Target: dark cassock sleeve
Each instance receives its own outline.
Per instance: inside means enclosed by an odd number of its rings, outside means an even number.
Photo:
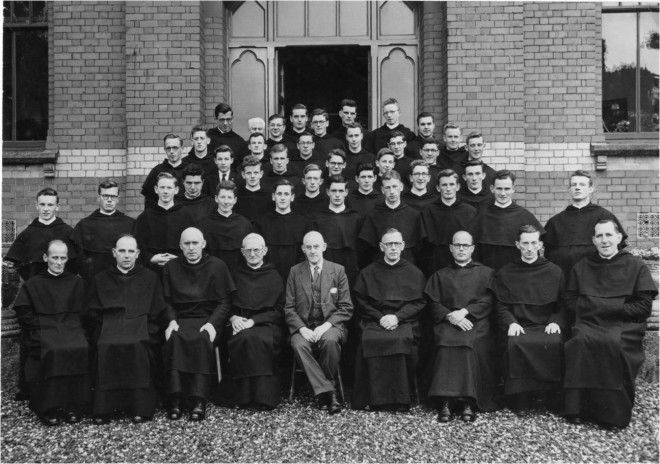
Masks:
[[[33,303],[27,286],[23,284],[14,303],[14,308],[19,324],[23,330],[28,331],[39,329],[39,321],[38,317],[33,309]]]
[[[232,276],[237,289],[232,298],[232,305],[231,314],[253,320],[255,325],[276,324],[281,324],[283,320],[283,310],[285,297],[282,279],[278,272],[272,265],[264,264],[259,269],[248,269],[244,263],[232,271]]]
[[[414,300],[410,300],[405,302],[399,310],[394,313],[400,321],[406,321],[417,320],[421,312],[426,304],[426,300],[423,296]]]

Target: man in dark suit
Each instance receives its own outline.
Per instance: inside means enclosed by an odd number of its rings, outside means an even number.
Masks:
[[[296,360],[305,372],[322,409],[327,407],[330,414],[341,412],[341,406],[337,399],[335,384],[341,356],[341,345],[346,341],[347,333],[345,325],[352,315],[353,305],[350,296],[348,282],[343,266],[324,260],[323,253],[327,246],[322,235],[312,230],[304,236],[302,248],[307,260],[292,267],[288,277],[286,289],[286,301],[284,309],[286,322],[291,334],[291,343]]]

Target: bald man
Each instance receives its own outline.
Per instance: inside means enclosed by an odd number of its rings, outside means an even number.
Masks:
[[[314,231],[306,234],[303,239],[302,250],[306,257],[305,261],[292,267],[288,277],[286,289],[285,320],[291,334],[291,343],[297,362],[304,370],[322,409],[327,408],[330,414],[336,414],[342,410],[337,398],[335,386],[341,353],[341,345],[346,341],[347,333],[345,325],[352,315],[353,305],[350,296],[347,277],[343,266],[324,260],[323,254],[327,246],[322,235]]]
[[[236,405],[261,409],[274,409],[280,402],[280,374],[279,369],[282,364],[281,356],[285,337],[283,309],[284,303],[284,283],[277,269],[273,265],[263,262],[267,249],[264,239],[261,235],[250,233],[243,239],[241,250],[244,260],[231,271],[237,290],[232,298],[230,335],[228,345],[229,357],[231,361],[231,374],[233,382],[233,398]]]
[[[166,302],[165,319],[168,325],[165,334],[166,342],[163,349],[163,360],[166,376],[165,388],[169,396],[169,407],[168,416],[170,420],[178,420],[182,414],[182,400],[186,399],[192,406],[189,420],[200,421],[205,418],[206,406],[210,393],[212,376],[215,371],[215,362],[213,354],[214,342],[228,318],[230,309],[230,295],[236,290],[227,266],[219,259],[204,253],[206,242],[200,229],[189,227],[182,232],[180,242],[182,256],[169,261],[164,267],[163,276],[164,297]]]

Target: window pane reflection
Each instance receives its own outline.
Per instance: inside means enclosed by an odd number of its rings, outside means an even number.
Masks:
[[[16,111],[17,115],[16,128],[16,139],[25,141],[34,140],[45,140],[47,135],[48,121],[48,61],[47,32],[43,30],[27,30],[16,33],[16,76],[17,80],[16,97]]]
[[[640,50],[640,131],[651,132],[658,132],[658,84],[659,62],[658,52],[659,48],[658,39],[658,17],[657,13],[647,12],[640,14],[639,24]]]

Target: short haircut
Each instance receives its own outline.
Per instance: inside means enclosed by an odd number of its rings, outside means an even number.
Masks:
[[[303,170],[303,178],[308,172],[313,171],[322,171],[321,167],[319,165],[315,164],[312,163],[305,166],[305,167]]]
[[[203,126],[199,125],[195,125],[191,130],[191,137],[193,137],[195,133],[200,132],[204,132],[205,134],[207,133],[207,129]]]
[[[514,173],[508,170],[504,169],[505,170],[500,170],[495,173],[493,179],[493,184],[494,186],[496,180],[510,179],[512,182],[512,184],[515,184],[516,177]]]
[[[199,165],[194,163],[190,163],[185,166],[182,172],[182,178],[184,181],[186,177],[191,176],[200,176],[203,181],[205,177],[205,172],[203,168]]]
[[[467,170],[468,167],[473,167],[477,166],[481,167],[482,174],[484,171],[484,163],[480,160],[469,160],[465,165],[464,171]]]
[[[57,191],[52,188],[48,187],[42,189],[37,193],[36,197],[37,199],[41,196],[52,196],[56,197],[56,202],[59,203],[59,196],[57,192]]]
[[[260,122],[265,124],[265,121],[260,117],[253,117],[248,120],[248,128],[253,124],[257,122]]]
[[[380,242],[381,241],[382,243],[383,238],[387,235],[397,233],[401,235],[403,239],[403,235],[402,234],[398,229],[394,228],[388,228],[381,236]]]
[[[106,179],[100,183],[97,190],[99,195],[100,194],[102,189],[104,189],[117,188],[119,192],[119,187],[118,183],[110,179]]]
[[[217,119],[219,114],[221,113],[225,114],[223,113],[231,112],[233,118],[233,112],[232,107],[225,103],[220,103],[215,107],[214,114],[215,118]]]
[[[177,178],[173,175],[167,172],[162,172],[160,173],[159,173],[156,179],[156,187],[161,179],[164,179],[173,180],[174,182],[175,187],[178,187],[178,182]]]
[[[313,119],[315,115],[316,116],[323,116],[326,121],[330,120],[329,119],[329,116],[327,111],[325,109],[321,108],[317,108],[313,110],[311,114],[311,119]]]
[[[446,124],[443,127],[443,134],[445,134],[448,129],[459,129],[459,130],[462,135],[462,128],[456,124],[451,122]]]
[[[418,125],[419,123],[422,118],[426,118],[428,117],[432,118],[433,123],[434,122],[434,118],[432,114],[428,112],[421,112],[417,117],[416,121]]]
[[[597,225],[610,223],[613,224],[616,233],[622,234],[622,233],[616,221],[610,218],[608,219],[602,219],[597,222],[594,226],[594,228],[592,232],[592,237],[595,236],[595,229]]]
[[[231,190],[235,197],[237,194],[237,187],[235,183],[233,181],[229,180],[223,180],[225,181],[220,181],[216,189],[215,195],[217,196],[220,192],[222,190]]]
[[[252,132],[248,138],[248,143],[250,143],[253,138],[255,138],[260,137],[264,139],[264,143],[266,139],[266,138],[264,134],[259,132],[254,132],[253,134]]]
[[[221,145],[215,149],[214,154],[214,158],[218,153],[225,152],[229,152],[231,157],[233,158],[233,151],[230,146],[226,145]]]
[[[59,245],[63,245],[67,250],[67,255],[68,257],[69,248],[65,241],[64,241],[60,239],[55,239],[50,241],[49,241],[47,245],[46,244],[45,253],[46,255],[50,255],[49,254],[51,246],[56,244]]]
[[[295,110],[301,110],[299,109],[305,110],[305,114],[307,115],[308,111],[307,107],[304,104],[300,103],[296,103],[292,108],[292,112]]]
[[[281,186],[286,186],[290,187],[291,191],[292,194],[294,190],[294,187],[292,183],[287,179],[279,179],[273,186],[273,193],[276,192],[278,187]]]
[[[334,183],[341,183],[345,185],[349,182],[348,181],[345,177],[340,174],[336,175],[332,175],[328,177],[327,188],[329,189],[331,184]]]
[[[354,100],[348,99],[343,99],[340,104],[340,109],[343,109],[344,106],[352,107],[357,109],[357,104]]]
[[[313,136],[310,132],[306,131],[302,131],[298,136],[298,140],[299,142],[300,138],[305,137],[303,136],[311,137],[313,142]]]
[[[388,105],[395,104],[397,107],[397,109],[400,109],[400,106],[398,101],[394,98],[387,98],[383,103],[383,108]]]
[[[473,131],[466,137],[465,141],[466,145],[468,144],[471,139],[476,138],[482,138],[483,140],[483,136],[481,132],[477,131]]]
[[[392,132],[391,130],[388,136],[388,142],[389,142],[393,139],[399,137],[403,138],[404,141],[407,141],[405,140],[405,136],[402,131],[397,130],[393,130]]]
[[[284,116],[283,116],[280,114],[274,114],[270,116],[269,115],[268,121],[269,123],[276,119],[281,119],[284,123],[285,119]]]
[[[163,137],[164,145],[168,139],[177,139],[181,148],[183,145],[183,141],[181,137],[175,134],[171,133],[168,134]]]
[[[355,172],[356,176],[359,177],[360,173],[363,171],[370,171],[375,175],[376,168],[375,167],[372,163],[368,162],[360,162],[362,163],[358,163]]]
[[[115,239],[114,243],[113,248],[116,248],[118,241],[124,238],[129,238],[133,239],[136,243],[137,250],[138,248],[139,250],[139,245],[135,236],[129,233],[122,233]]]
[[[241,167],[242,171],[244,171],[247,167],[254,166],[259,166],[260,170],[262,170],[262,164],[260,159],[253,155],[249,155],[244,157]]]
[[[352,123],[348,123],[350,124],[346,125],[346,129],[354,129],[359,128],[361,133],[364,133],[364,129],[362,125],[360,123],[354,122]]]
[[[454,170],[450,169],[444,169],[438,173],[436,184],[438,187],[440,183],[440,179],[444,177],[452,177],[456,180],[458,181],[459,176],[458,175]]]
[[[423,148],[425,145],[430,144],[434,144],[438,146],[440,145],[439,141],[433,137],[429,137],[429,138],[422,141],[420,145],[420,148]]]
[[[397,171],[393,170],[392,171],[385,173],[381,178],[381,184],[388,180],[393,180],[395,179],[402,183],[401,177],[399,173]]]
[[[284,153],[288,155],[288,148],[283,144],[279,143],[275,145],[270,149],[270,156],[272,157],[274,154],[279,153]]]
[[[589,179],[589,186],[593,186],[593,181],[591,175],[588,171],[582,170],[576,170],[570,174],[569,181],[574,177],[585,177]]]
[[[333,156],[337,156],[341,157],[344,162],[346,162],[346,155],[343,149],[335,148],[330,151],[327,156],[327,160],[329,161]]]
[[[424,160],[417,159],[413,161],[412,161],[410,165],[409,171],[409,175],[412,176],[414,172],[414,169],[419,166],[427,167],[427,171],[429,171],[429,168],[427,164]]]
[[[383,156],[388,155],[395,156],[393,152],[388,148],[383,148],[379,150],[377,154],[377,160],[380,160]]]
[[[527,224],[528,225],[523,225],[518,229],[517,236],[519,240],[521,236],[524,233],[539,233],[539,231],[535,226]]]

